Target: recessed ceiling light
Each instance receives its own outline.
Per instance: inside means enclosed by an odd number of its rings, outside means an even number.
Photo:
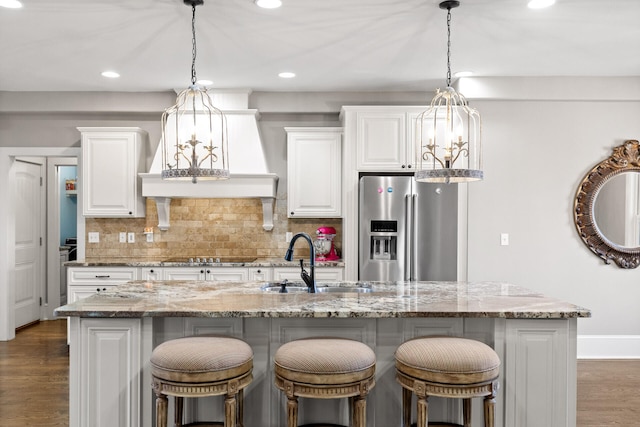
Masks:
[[[554,4],[556,0],[530,0],[527,5],[529,8],[534,9],[540,9],[548,7]]]
[[[277,75],[281,78],[293,78],[297,75],[295,73],[291,72],[282,72]]]
[[[0,0],[0,7],[10,8],[14,9],[18,9],[23,7],[23,5],[20,1],[16,0]]]
[[[120,77],[120,74],[114,71],[105,71],[100,74],[104,77],[111,78],[116,78]]]
[[[201,86],[209,86],[213,84],[213,81],[204,79],[200,79],[195,82]]]
[[[459,71],[454,74],[454,76],[458,78],[463,77],[468,77],[473,75],[473,72],[469,71]]]
[[[282,1],[280,0],[255,0],[255,4],[261,8],[270,9],[278,8],[282,6]]]

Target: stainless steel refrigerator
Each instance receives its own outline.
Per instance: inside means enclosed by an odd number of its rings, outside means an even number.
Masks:
[[[359,280],[383,280],[387,281],[416,280],[426,281],[435,280],[457,280],[457,233],[458,213],[457,200],[458,188],[457,184],[417,183],[412,176],[362,176],[359,185]]]

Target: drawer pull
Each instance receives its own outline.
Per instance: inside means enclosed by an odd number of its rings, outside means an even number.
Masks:
[[[96,278],[101,279],[106,278],[110,278],[110,275],[95,275]]]

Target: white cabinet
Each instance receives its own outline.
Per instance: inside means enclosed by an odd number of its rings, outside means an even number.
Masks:
[[[67,267],[67,284],[68,304],[88,296],[108,289],[113,286],[119,285],[138,278],[138,269],[134,267]]]
[[[142,280],[151,280],[149,281],[161,280],[163,279],[164,269],[160,267],[141,267],[139,278]]]
[[[414,107],[400,106],[364,106],[360,107],[343,107],[343,120],[346,128],[355,129],[356,159],[356,167],[358,171],[368,171],[379,172],[383,171],[400,172],[413,172],[415,165],[415,141],[417,117],[426,107],[418,106]]]
[[[342,174],[341,153],[342,128],[304,127],[297,128],[286,127],[287,135],[287,164],[288,182],[287,195],[288,217],[293,218],[324,218],[341,216],[341,199],[342,192],[341,178]]]
[[[162,276],[164,280],[201,280],[224,281],[245,281],[249,280],[249,269],[245,267],[225,267],[195,266],[193,267],[164,267]]]
[[[273,269],[269,267],[249,267],[248,270],[248,281],[267,281],[272,279]]]
[[[93,128],[79,127],[82,134],[82,178],[80,182],[83,200],[83,215],[89,217],[145,217],[145,204],[141,189],[141,181],[138,176],[138,172],[145,172],[147,133],[139,128]]]
[[[315,276],[316,282],[321,281],[338,281],[343,280],[343,267],[315,267]],[[286,279],[290,281],[301,281],[300,273],[301,271],[299,267],[294,268],[292,267],[273,267],[273,280],[278,282]],[[309,272],[309,267],[305,264],[305,269]]]

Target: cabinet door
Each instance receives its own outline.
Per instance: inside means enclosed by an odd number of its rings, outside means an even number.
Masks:
[[[205,280],[206,275],[206,271],[204,267],[173,267],[169,268],[163,268],[163,280]]]
[[[221,281],[248,281],[248,269],[241,267],[213,267],[215,268],[207,267],[206,270],[206,280]]]
[[[163,268],[153,267],[149,268],[141,268],[141,272],[140,277],[141,280],[162,280],[164,276],[163,275]]]
[[[357,170],[362,171],[404,171],[412,167],[412,158],[407,162],[407,147],[406,116],[405,112],[357,112],[356,124],[357,128],[356,134]]]
[[[98,130],[89,130],[93,128],[79,128],[82,132],[82,179],[80,183],[83,197],[83,215],[90,217],[145,217],[145,205],[141,193],[140,179],[137,175],[144,163],[142,135],[144,131],[127,128],[132,130],[109,130],[105,127]]]
[[[288,180],[288,216],[298,218],[310,217],[315,218],[341,217],[341,191],[342,187],[341,150],[342,128],[286,128],[288,136],[287,162]]]
[[[272,275],[273,271],[272,268],[266,267],[248,268],[248,280],[253,281],[267,281],[272,279]]]
[[[343,268],[339,267],[316,267],[315,274],[316,282],[321,281],[334,281],[343,280]],[[285,279],[298,282],[302,280],[300,276],[300,268],[284,267],[275,267],[273,270],[273,280],[278,282]],[[308,267],[305,268],[309,271]]]

